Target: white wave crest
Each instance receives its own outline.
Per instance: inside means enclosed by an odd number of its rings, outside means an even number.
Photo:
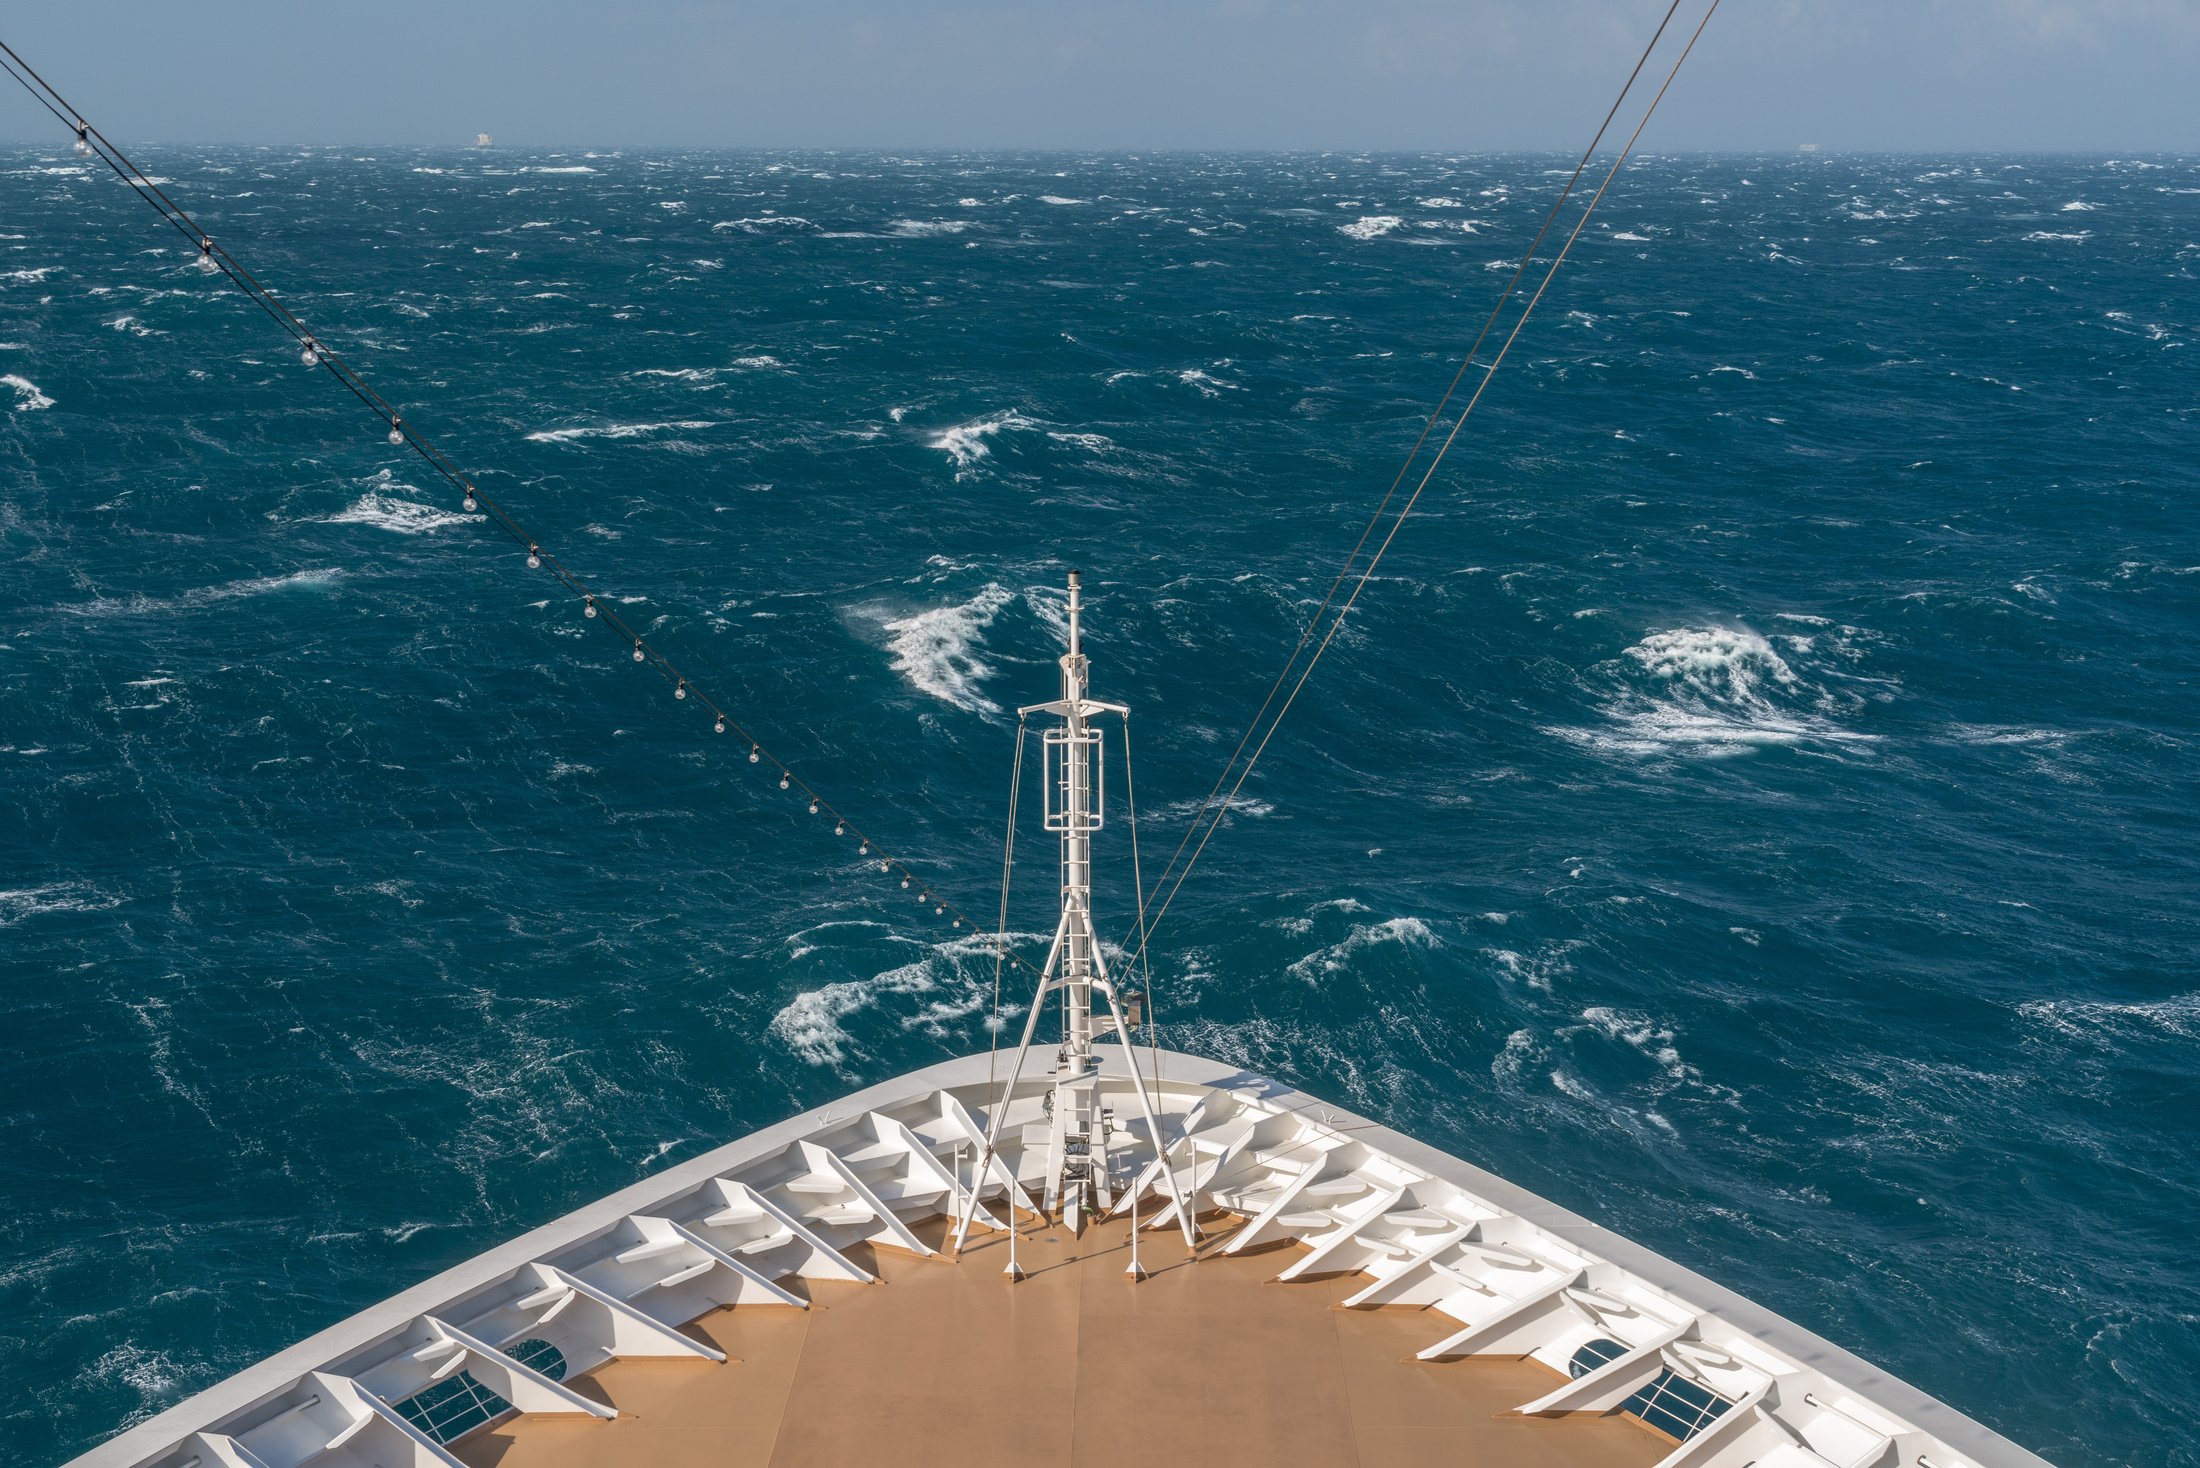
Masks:
[[[1829,693],[1805,682],[1766,638],[1745,628],[1679,628],[1653,633],[1625,652],[1624,659],[1608,667],[1626,683],[1603,707],[1616,729],[1559,729],[1550,731],[1605,753],[1644,756],[1684,754],[1715,758],[1744,753],[1763,746],[1825,741],[1868,744],[1874,737],[1842,729],[1827,717],[1837,703]],[[1792,645],[1808,650],[1808,640],[1789,639]]]
[[[816,225],[805,218],[772,214],[717,222],[711,226],[714,231],[735,230],[755,234],[778,230],[795,229],[816,229]]]
[[[2022,236],[2025,242],[2059,242],[2080,243],[2090,238],[2090,231],[2081,231],[2066,233],[2043,231],[2033,231]]]
[[[191,590],[171,598],[156,598],[138,594],[117,598],[106,597],[62,608],[71,614],[89,617],[172,613],[235,600],[298,590],[322,590],[334,587],[346,577],[339,568],[314,568],[277,576],[251,578]]]
[[[81,913],[101,911],[120,905],[122,898],[76,883],[57,883],[28,888],[0,890],[0,929],[12,927],[28,918],[53,913]]]
[[[327,519],[326,523],[361,524],[402,534],[415,535],[434,532],[481,518],[443,510],[417,502],[370,492]]]
[[[926,956],[865,978],[832,983],[797,995],[774,1015],[767,1029],[801,1059],[813,1065],[839,1065],[847,1059],[854,1041],[844,1023],[854,1016],[897,996],[935,996],[898,1021],[904,1030],[920,1029],[941,1039],[951,1035],[953,1022],[983,1010],[991,993],[989,982],[993,937],[974,935],[934,946]],[[814,951],[807,932],[792,940],[797,958]],[[1030,940],[1044,935],[1011,933],[1011,939]]]
[[[976,596],[958,605],[935,608],[884,623],[893,668],[919,690],[965,711],[997,715],[999,706],[984,696],[978,685],[994,671],[980,656],[984,633],[1012,597],[1008,591],[997,583],[988,583]]]
[[[1181,370],[1177,375],[1178,380],[1194,388],[1206,397],[1216,397],[1223,391],[1242,391],[1241,385],[1214,377],[1199,368]]]
[[[16,400],[11,410],[16,412],[37,411],[52,408],[54,400],[40,390],[36,384],[18,374],[0,375],[0,384],[13,389],[16,395]]]
[[[1338,226],[1339,232],[1358,240],[1371,240],[1400,228],[1404,221],[1399,215],[1366,215],[1351,223]]]
[[[986,441],[1004,430],[1024,430],[1040,428],[1040,424],[1012,408],[939,431],[929,441],[928,446],[947,453],[955,465],[957,481],[963,479],[979,461],[991,454]]]
[[[1041,202],[1056,206],[1077,206],[1090,203],[1084,199],[1048,194],[1040,196]]]
[[[578,175],[593,174],[599,172],[595,168],[583,165],[570,165],[566,166],[534,166],[523,168],[521,172],[555,175]]]
[[[532,441],[548,443],[566,443],[598,438],[623,439],[674,431],[691,431],[711,428],[717,426],[713,420],[678,420],[666,422],[585,426],[533,432],[525,436]]]
[[[971,226],[971,221],[950,219],[936,220],[923,220],[906,218],[893,221],[891,228],[896,235],[907,237],[923,237],[958,234],[967,231]]]
[[[1354,926],[1346,938],[1294,961],[1286,970],[1289,975],[1311,986],[1318,986],[1326,977],[1349,969],[1355,957],[1368,949],[1387,944],[1396,944],[1408,948],[1432,949],[1440,945],[1433,931],[1419,918],[1406,917],[1390,919],[1379,923]]]

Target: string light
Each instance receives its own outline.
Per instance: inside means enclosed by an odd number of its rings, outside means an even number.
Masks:
[[[901,881],[901,887],[906,890],[911,886],[911,879],[905,874]]]
[[[388,443],[395,448],[410,446],[451,486],[461,489],[463,509],[470,515],[483,513],[485,506],[472,484],[424,438],[406,425],[400,413],[330,349],[322,345],[295,314],[262,286],[187,215],[155,187],[154,181],[104,138],[96,145],[90,141],[90,126],[52,89],[41,84],[30,88],[74,134],[74,148],[79,155],[96,155],[188,241],[196,244],[199,269],[209,274],[222,273],[291,335],[305,367],[328,367],[370,410],[385,419]],[[676,677],[675,699],[687,697],[687,680],[663,657],[654,653],[640,636],[633,637],[636,662],[655,662]],[[486,512],[526,546],[529,569],[540,569],[543,554],[501,508]],[[597,596],[584,590],[584,618],[598,618]],[[730,726],[726,715],[705,699],[719,734]],[[888,856],[878,857],[880,873],[891,875],[900,864]],[[775,759],[781,770],[780,788],[791,788],[791,770]],[[583,590],[561,566],[556,572],[573,590]],[[944,901],[920,889],[919,901],[934,901],[944,913]],[[752,739],[750,763],[762,763],[762,750]],[[607,619],[623,635],[634,635],[616,616]],[[846,822],[836,814],[835,835],[847,835]],[[903,889],[913,885],[907,867],[901,867]],[[868,837],[862,839],[860,853],[869,858],[871,849]],[[821,810],[821,801],[812,794],[809,803],[813,813]]]
[[[869,847],[867,839],[861,842],[859,849],[859,856],[868,855]]]

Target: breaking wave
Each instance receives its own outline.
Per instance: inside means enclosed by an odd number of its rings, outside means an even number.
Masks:
[[[979,684],[994,671],[980,656],[984,633],[1013,596],[998,583],[990,583],[975,596],[962,604],[931,609],[885,623],[893,668],[920,691],[971,713],[998,714],[1000,707],[980,691]]]
[[[1679,628],[1650,634],[1600,671],[1611,690],[1601,710],[1610,722],[1605,728],[1561,728],[1550,731],[1605,753],[1640,757],[1656,755],[1733,756],[1766,746],[1818,741],[1850,744],[1871,742],[1875,737],[1844,729],[1830,717],[1844,702],[1802,678],[1767,638],[1742,627]]]

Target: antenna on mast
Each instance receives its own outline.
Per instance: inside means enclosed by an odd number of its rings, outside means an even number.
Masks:
[[[1106,1210],[1113,1203],[1109,1159],[1112,1113],[1100,1104],[1100,1076],[1094,1052],[1096,995],[1105,1004],[1097,1024],[1101,1035],[1112,1031],[1124,1044],[1130,1080],[1158,1158],[1163,1141],[1151,1098],[1132,1051],[1132,1036],[1116,987],[1108,972],[1092,915],[1091,846],[1105,819],[1103,744],[1093,719],[1104,712],[1127,717],[1128,708],[1088,698],[1090,667],[1082,648],[1082,585],[1079,571],[1067,576],[1067,652],[1060,658],[1061,698],[1019,709],[1020,716],[1053,715],[1062,722],[1044,732],[1044,828],[1061,836],[1060,916],[1006,1085],[989,1119],[983,1166],[989,1165],[1046,1000],[1058,990],[1062,996],[1062,1039],[1045,1104],[1048,1136],[1042,1210],[1058,1210],[1073,1232],[1082,1233],[1088,1214]],[[1157,1167],[1189,1246],[1194,1246],[1193,1221],[1171,1168]],[[958,1253],[967,1235],[971,1216],[960,1218],[954,1244]]]

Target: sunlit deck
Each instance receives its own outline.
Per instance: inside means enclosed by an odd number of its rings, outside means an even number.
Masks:
[[[1487,1358],[1430,1363],[1414,1359],[1434,1332],[1426,1311],[1336,1309],[1365,1278],[1272,1283],[1296,1249],[1186,1261],[1180,1237],[1148,1234],[1139,1245],[1152,1277],[1136,1285],[1126,1276],[1127,1228],[1118,1222],[1089,1230],[1081,1242],[1059,1227],[1028,1233],[1018,1251],[1029,1278],[1012,1286],[1001,1275],[1007,1244],[996,1234],[978,1237],[959,1264],[878,1249],[871,1255],[883,1284],[813,1284],[811,1309],[721,1309],[688,1328],[727,1354],[727,1362],[612,1361],[579,1383],[579,1390],[619,1409],[616,1421],[520,1416],[465,1437],[454,1449],[473,1468],[778,1468],[872,1462],[966,1468],[1013,1464],[1381,1465],[1487,1463],[1532,1468],[1649,1468],[1674,1446],[1630,1416],[1530,1418],[1506,1414],[1554,1386],[1557,1374],[1533,1361]]]

